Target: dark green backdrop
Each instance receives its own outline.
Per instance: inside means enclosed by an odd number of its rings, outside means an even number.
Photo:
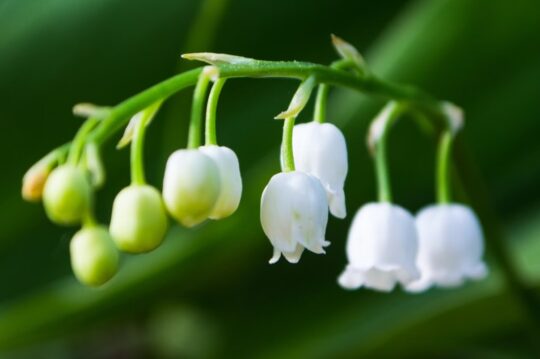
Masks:
[[[540,7],[536,0],[435,0],[431,1],[287,0],[261,1],[239,0],[0,0],[0,265],[0,356],[10,358],[164,358],[249,357],[284,358],[389,357],[507,358],[540,356],[540,325],[535,296],[540,277]],[[334,32],[359,47],[373,71],[386,79],[418,85],[437,96],[461,104],[468,116],[458,153],[463,187],[459,199],[471,202],[480,213],[485,229],[491,275],[487,280],[455,290],[434,290],[422,295],[380,294],[364,290],[345,292],[336,285],[336,278],[345,264],[344,243],[351,216],[360,205],[375,198],[372,164],[364,144],[366,126],[382,102],[346,91],[332,91],[329,119],[342,126],[349,145],[350,171],[346,186],[349,216],[345,221],[330,219],[327,238],[333,242],[325,257],[306,253],[299,264],[267,265],[272,250],[259,225],[258,212],[259,195],[270,177],[279,169],[280,123],[271,119],[287,105],[296,83],[280,80],[238,80],[227,83],[220,102],[218,132],[220,142],[233,148],[240,158],[245,186],[241,209],[230,219],[189,230],[174,228],[164,245],[150,255],[123,258],[121,273],[108,285],[98,290],[84,288],[74,280],[69,269],[68,242],[75,230],[56,227],[47,221],[41,207],[22,202],[19,185],[25,170],[48,151],[72,137],[81,121],[70,114],[72,105],[83,100],[109,106],[191,65],[179,59],[186,50],[224,52],[265,59],[293,59],[327,63],[336,58],[328,37]],[[434,141],[405,121],[394,130],[390,143],[391,171],[396,200],[414,212],[433,200]],[[169,101],[150,129],[146,155],[149,180],[160,188],[165,159],[171,151],[185,145],[190,93],[185,91]],[[113,197],[128,181],[128,153],[116,151],[112,142],[104,150],[108,181],[98,198],[98,217],[107,222]],[[508,283],[508,268],[502,272],[500,258],[507,258],[522,283]],[[300,120],[309,120],[310,110]]]

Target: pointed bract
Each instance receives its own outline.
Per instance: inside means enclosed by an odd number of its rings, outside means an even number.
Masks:
[[[296,169],[300,171],[308,173],[318,178],[325,189],[329,203],[330,211],[335,217],[342,218],[346,218],[346,208],[344,191],[343,189],[348,169],[347,149],[345,139],[341,131],[335,125],[328,123],[322,123],[310,122],[310,123],[295,125],[293,132],[293,149]]]

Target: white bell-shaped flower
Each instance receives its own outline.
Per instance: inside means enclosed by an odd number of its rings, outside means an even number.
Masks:
[[[365,205],[356,213],[349,231],[346,250],[349,263],[338,279],[339,284],[346,289],[355,289],[363,286],[382,291],[391,291],[398,282],[405,286],[420,277],[419,273],[415,263],[418,249],[418,238],[413,215],[399,206],[388,203],[370,203]]]
[[[293,149],[296,169],[310,174],[318,178],[321,182],[326,191],[331,214],[336,217],[345,219],[346,213],[345,197],[343,189],[348,169],[347,151],[345,139],[341,131],[335,125],[328,123],[323,123],[309,122],[311,123],[300,124],[295,126],[293,132]]]
[[[238,158],[230,148],[222,146],[210,145],[199,148],[202,152],[214,160],[218,167],[219,171],[221,186],[220,193],[217,202],[209,216],[209,218],[217,220],[227,217],[234,213],[238,207],[241,198],[242,188],[242,182]]]
[[[220,192],[220,181],[219,170],[214,160],[202,152],[197,149],[189,149],[185,150],[177,150],[170,156],[167,162],[164,178],[163,191],[163,199],[169,214],[183,225],[187,227],[192,227],[202,222],[208,218],[217,202]]]
[[[487,275],[487,268],[482,259],[484,249],[483,236],[481,226],[475,214],[469,207],[458,204],[442,204],[429,206],[420,211],[415,219],[419,236],[419,251],[417,259],[417,264],[422,277],[408,286],[407,291],[422,291],[434,285],[445,287],[451,287],[460,285],[467,279],[481,279]]]
[[[273,176],[263,192],[261,200],[261,210],[260,214],[262,226],[265,233],[274,247],[274,253],[269,262],[273,264],[279,260],[281,253],[291,263],[298,263],[304,248],[318,254],[325,253],[324,247],[330,245],[325,239],[325,233],[328,217],[328,203],[324,189],[318,179],[306,173],[296,171],[277,174]]]

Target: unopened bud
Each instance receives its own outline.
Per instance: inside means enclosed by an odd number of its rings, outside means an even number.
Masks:
[[[190,149],[186,150],[179,150],[173,153],[169,158],[167,162],[164,178],[163,191],[163,197],[168,213],[183,225],[188,227],[192,227],[206,220],[210,216],[219,197],[220,191],[220,179],[218,167],[213,160],[198,149]]]
[[[112,239],[105,226],[90,226],[84,227],[79,231],[75,235],[71,241],[70,246],[71,265],[74,273],[78,280],[82,283],[89,286],[99,286],[105,283],[115,275],[118,269],[119,256]]]
[[[147,185],[133,185],[123,189],[116,197],[114,201],[110,227],[110,233],[116,245],[120,250],[132,253],[139,253],[151,251],[160,245],[164,238],[168,227],[168,221],[166,211],[160,194],[154,187]]]
[[[51,221],[63,225],[73,225],[81,222],[82,218],[87,214],[91,206],[92,194],[91,186],[84,170],[71,165],[63,165],[52,171],[45,184],[43,192],[43,199],[46,212]]]

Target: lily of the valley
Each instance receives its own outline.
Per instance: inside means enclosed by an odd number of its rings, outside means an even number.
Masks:
[[[343,188],[348,169],[347,151],[345,139],[342,133],[335,125],[328,123],[323,123],[309,122],[311,123],[300,124],[295,126],[293,132],[293,149],[296,169],[310,174],[318,178],[325,189],[327,196],[331,213],[336,217],[345,219],[346,213],[345,197]]]
[[[200,151],[211,158],[217,165],[219,171],[220,181],[220,191],[218,199],[211,212],[209,218],[217,220],[227,217],[234,213],[238,207],[240,202],[242,190],[242,182],[238,158],[234,152],[229,148],[223,146],[211,145],[199,147]]]
[[[354,218],[348,236],[346,250],[349,263],[338,279],[339,284],[346,289],[355,289],[361,287],[365,287],[383,291],[391,291],[397,283],[407,285],[420,277],[416,264],[416,259],[418,247],[418,238],[413,215],[399,206],[388,203],[369,203],[360,208]]]
[[[219,198],[221,186],[219,168],[213,159],[197,149],[187,149],[185,150],[177,150],[170,156],[167,162],[164,178],[163,189],[163,197],[166,208],[170,215],[183,225],[187,227],[192,227],[206,220],[211,214]]]
[[[422,291],[432,286],[451,287],[461,285],[466,279],[481,279],[487,275],[487,268],[482,259],[484,248],[484,241],[481,226],[475,214],[469,207],[458,204],[442,204],[429,206],[420,211],[415,219],[419,235],[419,251],[417,263],[421,273],[421,278],[407,286],[408,291]]]
[[[318,254],[325,253],[324,248],[330,244],[325,239],[325,234],[328,217],[328,204],[325,191],[319,180],[313,176],[299,171],[281,173],[274,175],[262,193],[260,217],[263,229],[274,248],[274,254],[270,260],[271,264],[277,262],[282,254],[291,263],[298,263],[304,248]]]

